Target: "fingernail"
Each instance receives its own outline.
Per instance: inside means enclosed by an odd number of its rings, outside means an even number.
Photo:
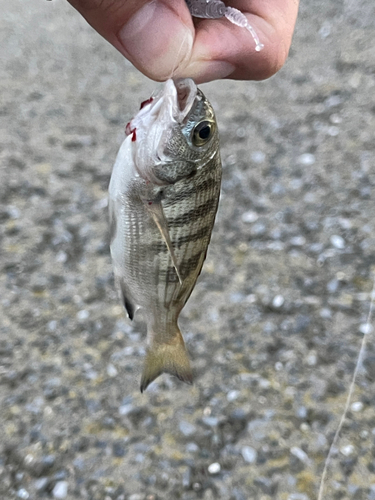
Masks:
[[[171,77],[180,64],[190,56],[193,43],[193,34],[174,12],[158,1],[154,0],[146,4],[130,18],[126,25],[120,30],[118,37],[126,55],[137,68],[152,78],[162,80]]]

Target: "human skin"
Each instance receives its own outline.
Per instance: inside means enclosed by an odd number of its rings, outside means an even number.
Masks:
[[[247,30],[234,25],[225,18],[215,19],[192,19],[184,0],[68,0],[83,16],[91,26],[115,47],[143,73],[150,78],[157,81],[163,81],[171,77],[191,77],[198,83],[224,78],[243,80],[262,80],[274,75],[285,63],[290,47],[298,10],[298,0],[234,0],[227,3],[243,12],[265,46],[262,51],[256,53],[254,40]]]

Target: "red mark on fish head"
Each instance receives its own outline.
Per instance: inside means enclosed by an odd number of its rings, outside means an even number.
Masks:
[[[145,106],[151,103],[154,99],[155,98],[151,97],[150,98],[146,100],[141,103],[140,108],[141,109]]]
[[[154,203],[152,201],[148,201],[148,205],[152,205]]]
[[[130,122],[126,125],[125,132],[126,136],[132,135],[131,136],[132,143],[136,141],[136,130],[135,126],[133,129],[131,122]]]
[[[132,132],[131,126],[131,122],[132,121],[128,122],[126,126],[125,131],[126,136],[130,135]]]

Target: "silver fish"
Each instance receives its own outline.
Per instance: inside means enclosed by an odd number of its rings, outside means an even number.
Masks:
[[[142,309],[147,323],[147,351],[141,381],[141,392],[163,372],[169,373],[188,383],[192,383],[193,378],[188,355],[178,324],[178,317],[193,289],[204,262],[218,205],[221,179],[221,166],[218,131],[213,108],[191,78],[174,81],[168,79],[161,94],[142,103],[141,109],[126,127],[127,136],[120,149],[113,170],[109,187],[109,204],[111,231],[111,252],[115,275],[128,316],[132,320],[136,309]]]

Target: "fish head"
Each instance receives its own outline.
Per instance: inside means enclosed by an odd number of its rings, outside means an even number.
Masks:
[[[175,81],[171,79],[165,83],[163,90],[155,98],[145,101],[140,110],[127,127],[127,132],[131,137],[134,163],[138,174],[147,182],[160,185],[174,183],[180,179],[191,175],[199,169],[204,167],[210,159],[214,157],[219,148],[219,139],[216,121],[212,106],[201,91],[197,87],[192,79],[180,79]]]

